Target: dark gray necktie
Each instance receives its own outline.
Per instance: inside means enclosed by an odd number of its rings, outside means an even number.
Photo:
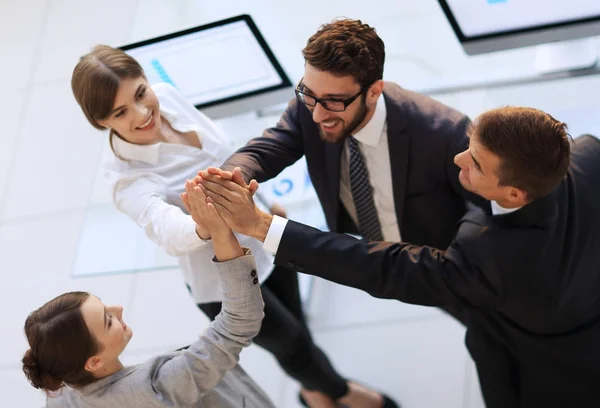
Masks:
[[[369,175],[364,158],[359,149],[358,142],[353,136],[348,137],[349,157],[349,176],[351,191],[357,214],[360,234],[365,238],[372,241],[382,241],[383,238],[377,212],[374,203],[372,188],[369,181]]]

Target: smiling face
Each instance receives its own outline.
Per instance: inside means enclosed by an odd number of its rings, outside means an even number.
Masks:
[[[334,112],[327,110],[319,103],[312,107],[306,106],[311,111],[314,122],[318,124],[321,137],[324,141],[331,143],[341,143],[349,136],[362,128],[371,118],[376,104],[383,88],[383,81],[378,81],[349,104],[343,112]],[[344,100],[352,97],[361,91],[361,87],[352,76],[336,76],[328,72],[318,70],[306,63],[304,78],[300,89],[304,92],[321,99],[327,99]]]
[[[466,190],[474,193],[490,201],[496,201],[501,205],[507,208],[513,208],[523,206],[526,202],[526,193],[523,191],[511,186],[501,185],[498,175],[500,171],[502,163],[500,158],[484,147],[479,141],[475,132],[470,137],[469,148],[463,152],[456,155],[454,159],[455,164],[460,167],[459,178],[460,183]]]
[[[89,296],[81,306],[81,313],[90,333],[97,342],[99,346],[99,353],[89,358],[86,364],[86,369],[94,373],[106,367],[113,367],[133,335],[131,328],[125,324],[122,318],[123,306],[105,306],[100,299],[94,296]]]
[[[112,110],[108,117],[103,120],[99,121],[100,124],[117,132],[122,138],[131,143],[138,144],[151,144],[155,143],[159,140],[161,124],[161,120],[158,100],[155,94],[144,77],[133,79],[128,78],[120,81],[118,90],[115,99]]]

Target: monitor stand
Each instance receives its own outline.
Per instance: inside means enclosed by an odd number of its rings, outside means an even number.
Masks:
[[[591,68],[598,63],[597,40],[593,37],[582,39],[558,42],[549,44],[539,45],[536,47],[535,70],[540,75]]]

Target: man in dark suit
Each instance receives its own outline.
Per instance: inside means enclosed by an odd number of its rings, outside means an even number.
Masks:
[[[571,148],[564,124],[538,110],[527,108],[502,108],[479,115],[470,132],[470,147],[454,159],[461,170],[459,178],[465,188],[491,201],[492,214],[475,207],[462,218],[455,238],[446,250],[403,243],[366,242],[344,235],[325,232],[262,213],[253,206],[252,195],[256,182],[246,187],[237,169],[231,182],[204,171],[199,179],[223,218],[237,231],[260,239],[276,254],[275,263],[365,291],[376,297],[396,299],[409,303],[434,306],[449,304],[463,309],[463,321],[467,327],[466,344],[476,364],[485,401],[488,407],[555,408],[563,407],[591,408],[600,406],[600,193],[600,141],[589,135],[576,139]],[[221,172],[223,178],[230,179],[231,173]]]
[[[458,169],[453,163],[453,157],[467,147],[466,129],[470,122],[466,116],[428,97],[405,90],[397,85],[382,80],[385,55],[384,43],[373,28],[356,20],[345,19],[324,25],[308,41],[303,53],[305,60],[305,75],[296,88],[296,99],[291,102],[275,127],[266,130],[262,136],[254,139],[229,158],[221,167],[225,171],[239,166],[246,180],[255,179],[259,182],[271,179],[302,157],[306,157],[308,171],[324,212],[329,230],[337,232],[356,233],[372,240],[398,241],[402,239],[418,244],[442,248],[449,244],[456,230],[456,224],[465,212],[465,197],[471,198],[458,181]]]
[[[260,182],[273,178],[305,155],[310,176],[323,210],[330,231],[358,234],[370,240],[407,241],[440,248],[447,247],[455,233],[458,220],[465,212],[465,198],[478,199],[464,190],[458,179],[458,169],[453,163],[453,157],[467,147],[466,130],[470,122],[466,116],[428,97],[405,90],[397,85],[382,80],[385,57],[384,43],[373,28],[357,20],[343,19],[322,26],[308,41],[303,53],[305,60],[305,72],[296,89],[296,99],[292,100],[276,126],[265,131],[262,137],[255,138],[228,159],[221,168],[226,170],[240,167],[246,180],[256,179]],[[446,305],[446,310],[456,316],[457,311]],[[340,394],[332,397],[341,402]]]

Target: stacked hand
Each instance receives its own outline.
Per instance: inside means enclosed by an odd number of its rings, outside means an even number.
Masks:
[[[235,236],[227,225],[217,211],[213,202],[205,195],[202,187],[198,185],[199,177],[192,181],[188,180],[185,186],[186,192],[180,195],[184,204],[196,223],[207,229],[212,239],[216,257],[219,261],[223,261],[239,257],[243,254],[242,250]]]
[[[258,188],[258,184],[254,179],[248,185],[243,179],[240,169],[236,167],[232,172],[224,171],[211,167],[206,170],[199,172],[198,177],[194,180],[207,198],[207,203],[211,204],[228,227],[239,233],[264,241],[273,217],[261,211],[254,203],[253,195]]]

